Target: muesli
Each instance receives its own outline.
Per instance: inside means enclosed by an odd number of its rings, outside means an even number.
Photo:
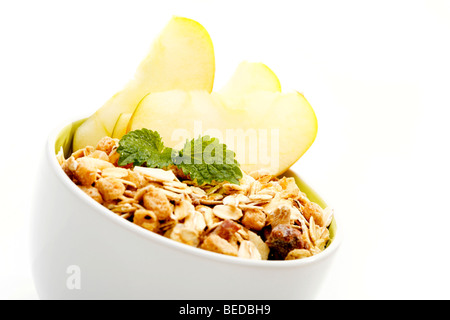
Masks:
[[[94,200],[121,217],[145,229],[184,244],[222,254],[250,259],[265,260],[289,260],[306,258],[323,251],[330,239],[329,228],[334,212],[329,208],[322,209],[318,204],[310,201],[298,187],[294,179],[290,177],[277,178],[262,170],[247,173],[243,171],[236,182],[199,181],[176,166],[170,165],[165,168],[148,167],[146,162],[137,165],[134,161],[125,165],[121,161],[126,155],[125,151],[120,152],[119,140],[105,137],[95,146],[89,146],[74,152],[66,160],[61,149],[57,157],[61,168],[76,185]]]

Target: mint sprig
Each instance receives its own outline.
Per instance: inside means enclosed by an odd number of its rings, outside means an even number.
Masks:
[[[141,166],[145,164],[147,167],[156,168],[164,168],[170,166],[172,163],[171,157],[173,149],[164,147],[161,137],[158,132],[145,129],[128,132],[130,133],[124,135],[120,141],[117,151],[120,155],[118,162],[118,166],[125,166],[132,163],[135,166]]]
[[[242,177],[242,173],[239,167],[239,163],[235,159],[235,153],[227,148],[225,144],[221,144],[217,138],[212,138],[209,136],[204,136],[186,142],[184,147],[179,153],[179,159],[173,159],[175,164],[182,169],[183,173],[191,177],[191,179],[196,180],[199,185],[225,181],[239,185],[239,181]]]
[[[119,143],[117,151],[120,155],[118,163],[119,166],[125,166],[131,164],[134,166],[145,166],[155,168],[167,168],[175,166],[182,170],[185,175],[190,177],[190,179],[196,181],[198,185],[226,182],[238,184],[243,175],[239,164],[235,159],[235,153],[229,149],[216,138],[208,136],[202,136],[196,139],[187,140],[182,150],[178,151],[164,146],[161,136],[157,132],[145,129],[135,130],[123,136]]]

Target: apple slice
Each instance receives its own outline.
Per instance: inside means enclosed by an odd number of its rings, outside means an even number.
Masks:
[[[239,64],[234,73],[226,85],[218,91],[220,94],[223,101],[229,108],[238,109],[242,107],[243,105],[242,99],[244,94],[246,94],[258,91],[277,92],[281,92],[281,85],[279,79],[271,69],[262,63],[244,61]]]
[[[240,95],[242,103],[239,108],[227,105],[223,95],[216,92],[211,94],[205,91],[190,91],[175,90],[171,91],[149,94],[140,102],[129,122],[129,130],[145,128],[158,131],[167,147],[180,148],[186,139],[206,135],[217,137],[236,153],[236,157],[244,171],[249,172],[254,170],[265,169],[276,175],[282,174],[304,154],[312,144],[317,134],[317,121],[314,111],[303,95],[297,92],[285,93],[265,91],[257,91]]]
[[[112,132],[120,114],[125,113],[133,113],[137,105],[145,95],[151,92],[158,92],[176,89],[187,90],[203,90],[211,92],[214,83],[215,63],[214,49],[210,36],[204,27],[196,21],[181,17],[173,17],[154,42],[147,57],[141,62],[136,71],[134,77],[124,88],[105,103],[92,117],[97,118],[81,125],[74,136],[73,149],[77,150],[88,145],[95,145],[98,141],[98,134],[104,131],[105,135],[111,136]]]
[[[262,63],[244,61],[239,64],[234,73],[226,85],[218,91],[221,95],[232,96],[240,95],[257,91],[281,92],[281,85],[279,80],[275,73],[266,65]]]
[[[109,132],[105,127],[103,123],[99,118],[97,114],[95,114],[90,117],[81,125],[77,129],[74,134],[74,138],[72,146],[73,151],[81,149],[88,145],[95,146],[100,139],[106,136],[109,136]]]
[[[127,133],[127,129],[129,121],[132,115],[132,113],[121,113],[114,127],[111,137],[114,138],[120,139]]]

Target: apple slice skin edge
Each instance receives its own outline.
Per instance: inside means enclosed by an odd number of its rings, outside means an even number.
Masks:
[[[262,101],[268,95],[275,99],[268,111],[267,115],[256,117],[255,122],[249,123],[250,119],[255,118],[244,109],[238,110],[226,108],[220,101],[207,92],[199,92],[170,91],[150,94],[140,102],[129,122],[127,132],[144,128],[158,131],[161,135],[165,144],[169,147],[173,147],[181,141],[173,140],[175,130],[181,129],[186,132],[186,138],[193,138],[193,135],[203,134],[211,134],[211,130],[219,130],[217,138],[222,139],[226,144],[226,130],[239,130],[245,133],[250,129],[258,131],[266,128],[268,137],[272,129],[277,129],[279,135],[277,149],[266,149],[270,156],[279,156],[279,161],[273,161],[274,167],[269,171],[276,175],[288,170],[312,145],[317,135],[318,124],[316,115],[310,104],[301,93],[295,91],[288,93],[272,93],[262,92],[260,97],[258,92],[250,94]],[[252,165],[238,160],[246,171],[251,171],[266,168],[260,160]],[[201,123],[201,132],[196,132],[195,123]],[[195,101],[205,102],[200,109],[196,105]],[[245,149],[245,156],[251,154],[253,149]],[[254,107],[252,112],[258,112]],[[271,140],[271,145],[277,141]],[[243,156],[242,152],[236,157]]]
[[[157,92],[169,91],[174,86],[170,85],[167,87],[161,87],[154,90],[144,91],[131,88],[131,92],[135,93],[134,102],[127,106],[127,99],[122,99],[124,92],[119,92],[110,99],[105,106],[99,109],[93,116],[97,120],[89,119],[75,132],[74,141],[78,140],[79,132],[86,131],[82,134],[86,137],[87,131],[91,130],[95,135],[96,140],[100,133],[111,136],[115,133],[121,115],[125,113],[131,114],[130,119],[127,124],[124,133],[130,132],[133,128],[133,122],[137,116],[137,112],[142,102],[150,95]],[[224,88],[231,94],[242,94],[240,88],[236,88],[236,84],[243,80],[243,91],[248,90],[257,92],[260,89],[269,92],[274,92],[281,93],[281,85],[279,80],[271,69],[264,64],[260,63],[253,63],[244,61],[238,67],[234,75],[229,82]],[[213,86],[215,69],[214,52],[209,34],[204,27],[194,20],[187,18],[174,16],[162,33],[172,34],[178,34],[184,28],[190,28],[198,33],[193,36],[202,39],[207,46],[211,45],[211,53],[210,58],[213,62],[209,66],[209,76],[210,80],[208,86],[202,85],[201,89],[211,93]],[[292,150],[283,150],[290,155],[284,160],[280,173],[286,170],[296,162],[312,145],[317,135],[317,119],[312,108],[305,98],[303,94],[296,92],[305,102],[303,106],[307,105],[310,115],[306,116],[308,120],[305,126],[309,126],[311,132],[307,133],[305,138],[299,137],[300,148],[293,147]],[[136,72],[136,79],[145,78],[145,73],[151,72],[154,57],[147,57],[141,63]],[[109,117],[113,126],[107,125],[101,120],[106,117]],[[129,87],[136,80],[132,80],[125,88]],[[83,147],[81,142],[76,144],[78,148]],[[93,128],[90,129],[82,127],[89,125]],[[165,43],[164,35],[160,40]],[[112,107],[107,110],[108,103]],[[279,156],[286,157],[283,153]],[[243,79],[239,79],[240,73]],[[149,125],[150,129],[156,130]],[[143,98],[136,98],[141,95]],[[158,44],[158,39],[154,42]],[[178,83],[174,79],[173,83]],[[188,86],[183,89],[189,89]]]
[[[83,134],[74,134],[74,147],[82,148],[88,145],[95,145],[99,131],[105,131],[105,135],[111,136],[120,113],[133,113],[140,100],[148,93],[176,89],[183,89],[190,90],[195,89],[212,91],[215,75],[215,57],[213,44],[208,32],[200,23],[188,18],[174,16],[154,41],[148,54],[141,62],[136,70],[134,78],[129,81],[122,90],[114,95],[90,117],[96,117],[96,121],[87,121],[79,127]],[[93,132],[92,138],[86,133]],[[100,124],[104,128],[99,128]]]

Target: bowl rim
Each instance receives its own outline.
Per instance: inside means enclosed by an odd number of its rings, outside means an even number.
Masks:
[[[98,214],[116,224],[148,241],[153,241],[159,245],[167,247],[173,250],[180,251],[185,254],[191,254],[203,259],[210,260],[217,262],[249,267],[266,268],[299,268],[308,266],[319,262],[326,259],[334,254],[340,246],[342,239],[342,223],[341,219],[336,219],[336,215],[334,211],[334,218],[337,226],[333,240],[329,246],[321,252],[313,256],[304,259],[290,260],[254,260],[235,257],[209,251],[178,242],[147,230],[120,217],[108,209],[91,198],[71,181],[61,168],[57,160],[55,152],[55,144],[58,136],[65,127],[83,118],[79,117],[77,118],[67,119],[51,131],[47,138],[46,148],[45,152],[50,163],[49,164],[56,177],[69,191],[74,193],[78,199]],[[294,169],[292,172],[300,177]],[[307,186],[312,186],[308,182]],[[310,187],[314,191],[317,189]]]

